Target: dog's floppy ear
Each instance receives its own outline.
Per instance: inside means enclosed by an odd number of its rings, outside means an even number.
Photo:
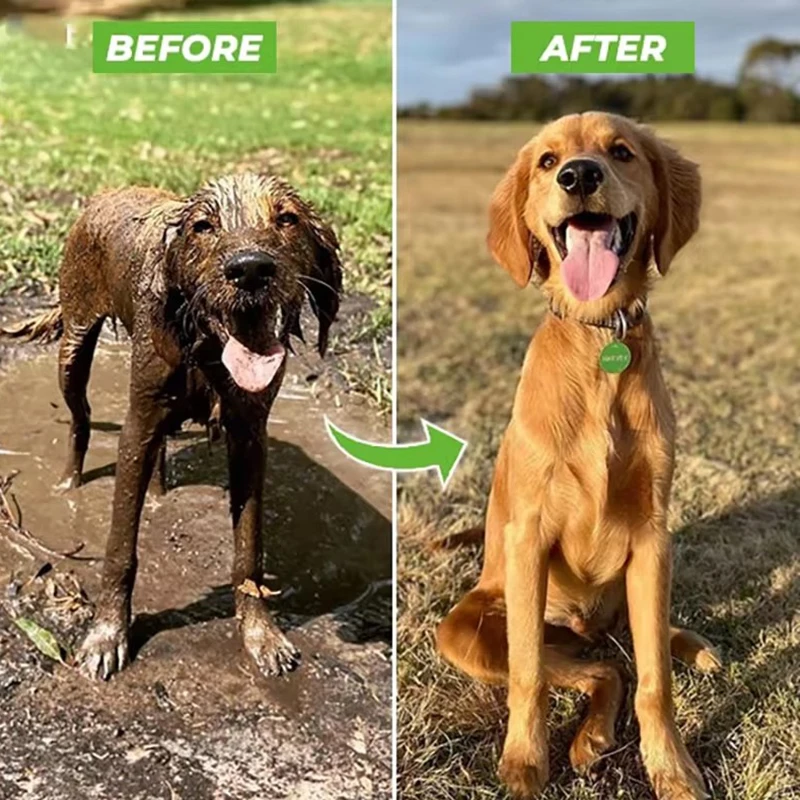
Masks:
[[[313,241],[315,264],[311,273],[300,277],[307,291],[311,307],[318,320],[318,341],[317,345],[320,355],[324,355],[327,348],[330,325],[335,321],[339,306],[339,300],[342,284],[342,274],[338,239],[332,228],[319,217],[312,207],[308,205],[305,220]]]
[[[509,272],[520,287],[527,286],[535,269],[539,280],[547,278],[549,263],[545,247],[533,236],[526,223],[524,217],[528,196],[533,145],[530,143],[521,149],[515,162],[497,186],[491,198],[489,213],[489,231],[487,237],[487,244],[494,259]]]
[[[682,156],[673,148],[649,133],[646,137],[657,193],[657,215],[653,231],[653,256],[660,275],[665,275],[674,257],[698,229],[701,200],[701,181],[697,165]]]

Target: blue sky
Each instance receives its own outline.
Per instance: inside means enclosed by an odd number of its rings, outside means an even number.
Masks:
[[[514,20],[694,20],[696,24],[696,73],[728,82],[734,79],[744,51],[751,42],[768,35],[786,39],[800,40],[800,0],[607,0],[467,0],[397,0],[398,30],[398,99],[400,106],[426,101],[436,104],[462,100],[475,86],[493,86],[508,72],[510,22]]]

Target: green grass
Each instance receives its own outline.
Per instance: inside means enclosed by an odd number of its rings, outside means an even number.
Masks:
[[[48,288],[53,287],[65,233],[76,215],[80,201],[101,187],[136,183],[163,186],[181,193],[192,191],[203,180],[242,164],[288,176],[335,223],[342,242],[346,271],[346,292],[368,295],[378,309],[390,307],[391,170],[391,6],[387,1],[337,4],[277,4],[243,10],[208,10],[191,18],[264,18],[277,20],[279,68],[275,75],[216,76],[94,75],[91,71],[91,51],[86,41],[88,22],[78,32],[82,46],[71,51],[61,46],[62,27],[56,22],[34,22],[37,38],[19,33],[2,41],[0,49],[0,293],[31,283]],[[384,324],[373,335],[385,338],[390,328]]]
[[[800,303],[799,162],[800,129],[786,126],[660,125],[659,130],[700,165],[705,188],[700,231],[652,292],[650,306],[678,419],[677,462],[669,522],[676,539],[672,618],[708,636],[721,650],[726,663],[720,675],[702,676],[675,665],[677,721],[716,800],[798,800],[800,794],[800,566],[800,331],[796,322]],[[506,796],[495,776],[506,723],[505,692],[480,686],[444,664],[434,651],[434,626],[477,578],[482,555],[474,548],[432,552],[431,540],[482,523],[497,447],[508,420],[525,350],[545,307],[541,295],[531,287],[521,292],[489,256],[484,243],[489,196],[520,146],[535,133],[533,125],[405,123],[399,129],[398,412],[401,427],[411,429],[423,415],[470,442],[463,461],[444,495],[432,477],[404,481],[399,501],[399,763],[402,800],[488,800]],[[542,800],[652,799],[642,767],[630,695],[616,729],[619,751],[602,760],[597,781],[575,775],[566,752],[586,708],[585,701],[573,693],[557,692],[551,706],[551,780]],[[630,641],[621,638],[627,657],[610,641],[602,650],[624,666],[633,685]]]

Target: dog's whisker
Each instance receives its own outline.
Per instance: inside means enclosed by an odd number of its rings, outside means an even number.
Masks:
[[[329,283],[323,280],[315,278],[311,276],[306,275],[302,275],[298,277],[298,281],[302,283],[307,280],[312,282],[317,283],[325,287],[338,296],[341,295],[339,291]]]

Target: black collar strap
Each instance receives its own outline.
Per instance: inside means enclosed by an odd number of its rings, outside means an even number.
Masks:
[[[614,338],[621,341],[625,339],[628,331],[642,322],[646,314],[646,304],[642,302],[637,302],[632,313],[625,309],[618,309],[608,318],[600,320],[588,320],[576,319],[579,323],[591,326],[609,329],[614,332]],[[563,314],[551,304],[549,310],[559,319],[566,319]]]

